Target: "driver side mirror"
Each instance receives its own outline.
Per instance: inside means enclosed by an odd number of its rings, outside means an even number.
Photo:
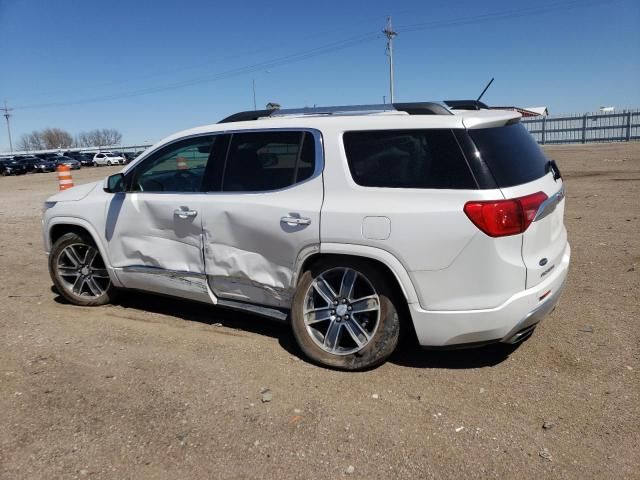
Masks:
[[[108,193],[116,193],[125,192],[125,188],[124,175],[123,173],[117,173],[106,178],[104,183],[103,190]]]

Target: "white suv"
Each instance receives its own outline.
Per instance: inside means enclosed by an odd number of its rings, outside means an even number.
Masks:
[[[289,321],[302,352],[318,363],[344,369],[362,369],[382,363],[396,348],[401,326],[413,330],[422,346],[443,347],[501,342],[515,343],[528,337],[539,321],[557,304],[568,270],[570,251],[564,224],[564,186],[555,162],[548,160],[513,112],[484,109],[481,105],[421,103],[315,109],[243,112],[215,124],[178,133],[153,146],[122,171],[100,182],[79,186],[51,197],[45,204],[43,231],[51,276],[58,292],[75,305],[100,305],[111,301],[117,289],[138,289],[250,312]]]
[[[119,155],[115,154],[111,152],[101,152],[95,154],[93,160],[94,166],[102,166],[106,165],[110,166],[115,165],[123,165],[126,163],[125,158]]]

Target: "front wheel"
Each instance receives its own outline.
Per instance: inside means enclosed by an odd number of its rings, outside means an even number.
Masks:
[[[384,274],[368,262],[356,259],[319,261],[301,276],[294,298],[291,314],[293,332],[299,346],[308,357],[319,364],[346,370],[359,370],[373,367],[384,362],[395,349],[399,340],[400,323],[394,290]]]
[[[113,300],[115,291],[110,279],[106,266],[94,242],[89,236],[72,233],[67,233],[59,238],[54,244],[49,255],[49,272],[57,290],[65,299],[74,304],[84,306],[95,306],[107,304]]]

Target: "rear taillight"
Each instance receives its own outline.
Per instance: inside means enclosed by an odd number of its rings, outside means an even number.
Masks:
[[[527,196],[504,200],[486,201],[475,201],[467,202],[464,207],[464,212],[478,228],[491,237],[498,237],[518,234],[526,231],[536,215],[541,204],[549,197],[541,191]]]

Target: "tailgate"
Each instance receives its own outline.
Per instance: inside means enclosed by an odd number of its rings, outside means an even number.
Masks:
[[[554,180],[554,174],[550,172],[538,180],[514,187],[502,189],[505,197],[510,198],[527,195],[538,192],[544,192],[549,198],[541,204],[533,221],[523,234],[522,255],[526,270],[526,288],[534,287],[545,279],[561,262],[567,245],[567,233],[564,224],[565,191],[562,179]]]
[[[549,161],[534,139],[521,124],[517,123],[495,128],[475,128],[468,131],[482,159],[487,165],[506,199],[514,199],[542,192],[548,197],[539,207],[534,219],[522,235],[522,256],[526,271],[526,288],[532,288],[544,280],[561,263],[567,244],[567,234],[564,224],[564,184],[554,163]]]

